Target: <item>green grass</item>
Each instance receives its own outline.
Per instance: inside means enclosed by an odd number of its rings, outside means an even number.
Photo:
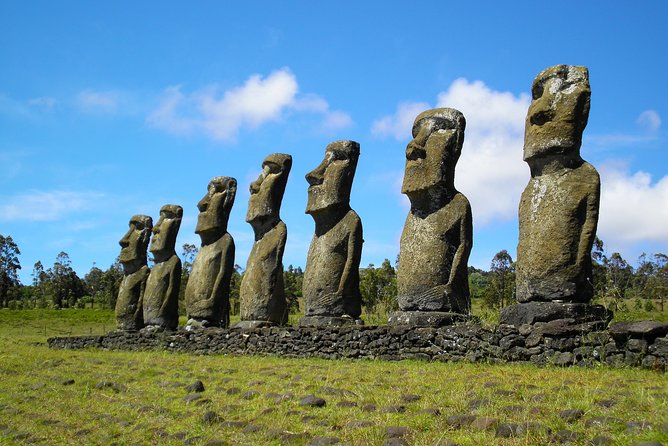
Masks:
[[[46,335],[102,333],[113,325],[113,314],[108,311],[87,310],[35,311],[0,311],[0,444],[88,445],[93,444],[165,444],[182,445],[190,438],[190,444],[289,444],[308,444],[310,436],[333,436],[355,445],[382,445],[387,426],[406,426],[410,431],[406,439],[410,445],[431,445],[443,437],[464,445],[537,445],[549,443],[550,435],[539,431],[511,439],[495,438],[495,430],[455,429],[447,425],[447,416],[461,414],[492,417],[504,423],[539,422],[554,431],[565,429],[581,433],[581,439],[572,444],[586,445],[595,435],[606,435],[619,445],[655,440],[668,445],[668,434],[660,428],[668,419],[668,377],[640,369],[575,369],[539,368],[525,364],[501,365],[428,363],[424,362],[334,361],[266,357],[202,356],[154,352],[65,351],[46,348]],[[186,386],[199,379],[206,387],[199,400],[186,402]],[[316,395],[328,401],[324,408],[301,407],[299,399],[306,395]],[[585,416],[570,424],[557,416],[563,409],[582,409]],[[627,432],[625,422],[648,421],[653,428]],[[595,416],[612,418],[602,427],[587,426]],[[206,411],[214,411],[221,420],[210,424],[202,420]],[[403,402],[402,395],[420,395],[417,401]],[[406,412],[398,413],[384,410],[402,404]],[[118,386],[95,388],[105,380]],[[351,407],[337,406],[342,401],[357,404]],[[366,411],[362,406],[374,404],[376,411]],[[370,422],[370,426],[356,427],[354,422]],[[610,408],[600,403],[605,400],[615,401]],[[424,412],[436,408],[440,416]],[[259,428],[251,433],[249,424]]]

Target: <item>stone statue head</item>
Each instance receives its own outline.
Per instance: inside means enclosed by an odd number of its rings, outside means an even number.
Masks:
[[[455,109],[449,108],[438,108],[422,112],[415,119],[412,130],[413,139],[406,148],[406,161],[404,178],[402,186],[402,193],[410,196],[423,193],[437,186],[454,188],[454,180],[455,166],[459,158],[464,140],[466,122],[462,113]]]
[[[587,67],[564,65],[557,65],[546,69],[537,75],[532,84],[532,101],[527,114],[525,125],[524,160],[528,162],[535,158],[539,158],[549,155],[572,154],[579,154],[583,131],[587,123],[590,106],[590,100],[591,92]]]
[[[260,223],[274,219],[278,221],[281,202],[283,197],[288,177],[292,164],[292,159],[291,155],[285,154],[270,154],[264,160],[262,164],[262,171],[258,178],[250,185],[250,195],[246,220],[247,222],[252,224],[256,222]]]
[[[312,214],[343,204],[349,203],[352,184],[360,151],[359,143],[349,140],[341,140],[330,143],[327,147],[324,158],[320,165],[306,175],[306,179],[309,184],[306,213]]]
[[[175,247],[177,235],[180,227],[183,213],[182,207],[177,205],[164,205],[160,210],[160,216],[158,221],[153,228],[153,236],[149,249],[151,253],[156,254],[162,253],[172,255],[175,251]]]
[[[145,265],[147,249],[151,235],[152,225],[152,217],[144,215],[134,215],[129,222],[129,229],[119,242],[121,248],[120,261],[123,265],[135,263],[139,265]]]
[[[227,230],[227,226],[230,212],[236,195],[237,181],[233,177],[217,176],[212,179],[208,185],[207,193],[200,201],[197,206],[199,210],[198,221],[196,227],[195,232],[201,236],[222,236]]]

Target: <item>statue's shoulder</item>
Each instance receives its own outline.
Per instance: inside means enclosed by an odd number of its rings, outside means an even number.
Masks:
[[[588,162],[584,161],[578,168],[574,169],[574,172],[582,182],[586,182],[598,186],[600,185],[600,176],[597,170]]]

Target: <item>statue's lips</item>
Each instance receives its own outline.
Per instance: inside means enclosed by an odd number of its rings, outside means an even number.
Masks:
[[[308,190],[309,194],[310,192],[314,192],[319,191],[321,185],[319,184],[315,184],[317,185],[313,185],[309,186]]]

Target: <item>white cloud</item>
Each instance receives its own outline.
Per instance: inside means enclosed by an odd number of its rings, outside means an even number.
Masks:
[[[172,133],[185,134],[201,131],[213,139],[225,141],[234,140],[239,130],[243,128],[254,129],[265,123],[278,120],[288,111],[319,113],[324,115],[323,128],[330,130],[350,125],[352,121],[348,115],[342,112],[329,110],[329,104],[323,99],[315,95],[298,96],[298,84],[296,78],[287,67],[273,72],[264,78],[256,74],[249,77],[243,85],[221,92],[217,86],[211,86],[188,95],[183,94],[180,86],[173,86],[166,89],[161,103],[147,118],[147,122],[154,127],[163,129]]]
[[[598,234],[602,240],[613,245],[619,244],[624,245],[637,242],[646,241],[668,243],[668,176],[664,176],[654,183],[650,174],[640,171],[630,174],[625,168],[612,164],[608,164],[600,167],[602,186],[599,225]]]
[[[69,214],[79,212],[98,204],[105,195],[101,193],[69,191],[55,190],[57,191],[32,191],[11,197],[3,198],[0,207],[0,221],[54,221],[62,218]]]
[[[423,102],[404,102],[399,104],[396,111],[393,115],[384,117],[374,122],[371,130],[372,134],[381,137],[391,136],[400,141],[410,138],[414,119],[421,112],[432,107],[428,104]]]
[[[85,111],[99,111],[112,112],[116,110],[120,97],[119,93],[114,91],[96,91],[88,89],[80,92],[77,96],[76,101],[78,106]]]
[[[652,110],[646,110],[641,113],[637,119],[637,124],[647,131],[652,132],[658,131],[661,126],[661,119],[659,115],[656,111]]]
[[[437,95],[437,107],[449,107],[458,109],[463,113],[467,121],[464,147],[457,169],[455,181],[458,189],[470,199],[476,225],[487,225],[495,218],[508,219],[516,215],[520,195],[529,178],[528,168],[522,159],[524,120],[531,99],[525,94],[516,96],[511,93],[494,91],[480,81],[470,82],[465,79],[456,79],[447,90]],[[399,140],[410,140],[413,120],[421,112],[433,106],[425,103],[406,103],[399,104],[394,115],[381,118],[373,124],[372,133],[382,136],[391,136]]]

